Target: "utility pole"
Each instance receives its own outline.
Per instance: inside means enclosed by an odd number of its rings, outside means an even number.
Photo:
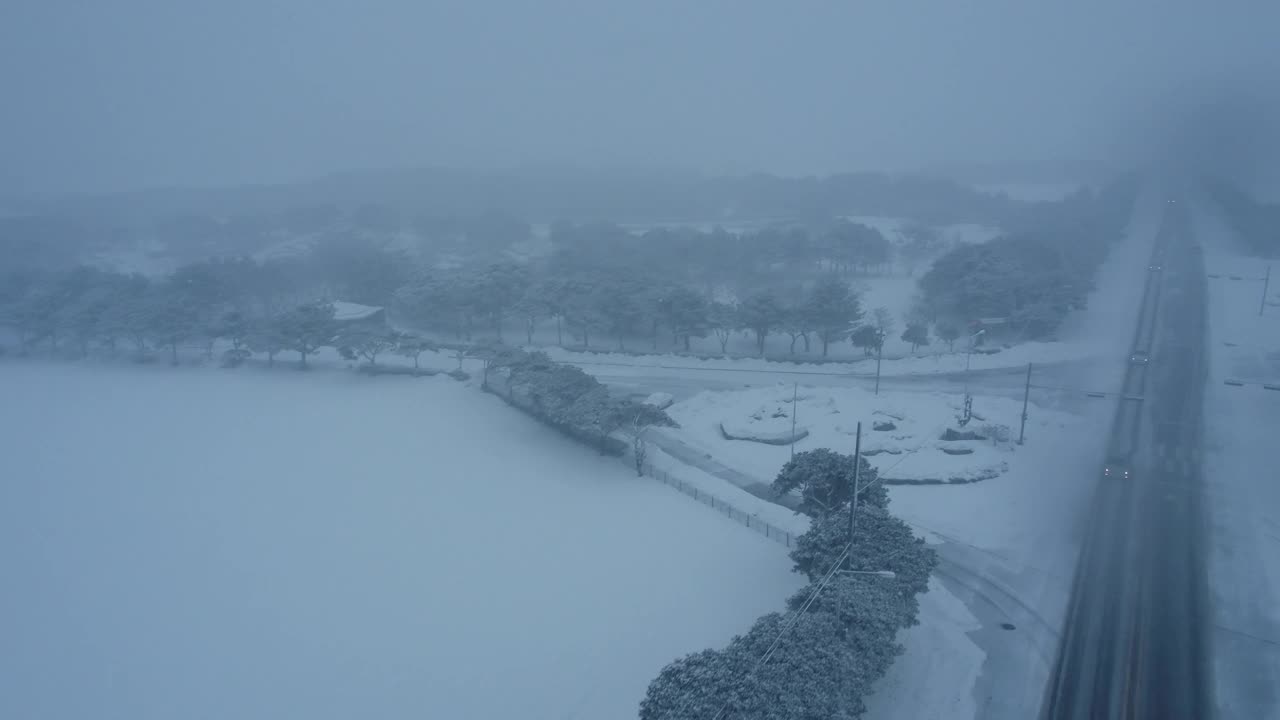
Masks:
[[[793,461],[795,453],[794,448],[796,429],[797,402],[798,394],[798,382],[793,385],[793,396],[792,411],[791,436],[789,445],[790,451],[790,457]]]
[[[860,467],[861,463],[860,446],[862,422],[857,423],[855,444],[854,463],[853,491],[850,503],[850,516],[848,528],[848,543],[850,547],[846,559],[846,569],[852,569],[853,546],[856,527],[856,517],[860,489]]]
[[[877,342],[876,371],[874,395],[878,397],[878,392],[880,384],[880,380],[882,353],[885,333],[881,330],[877,330]]]
[[[1268,265],[1264,280],[1262,295],[1259,308],[1259,316],[1263,316],[1265,308],[1267,297],[1269,290],[1269,281],[1271,273],[1271,265]]]
[[[1028,415],[1029,392],[1031,383],[1032,363],[1028,363],[1027,368],[1026,380],[1024,390],[1024,399],[1021,416],[1021,421],[1020,432],[1018,442],[1019,445],[1023,444],[1025,433],[1025,427]]]

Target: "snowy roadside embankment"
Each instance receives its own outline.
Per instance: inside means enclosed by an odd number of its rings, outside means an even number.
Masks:
[[[1205,397],[1205,457],[1202,471],[1209,511],[1209,584],[1213,614],[1215,695],[1221,717],[1280,718],[1280,693],[1274,682],[1280,675],[1280,487],[1273,469],[1276,428],[1280,428],[1280,393],[1264,389],[1264,383],[1280,384],[1280,294],[1274,281],[1264,306],[1262,279],[1273,261],[1243,255],[1234,249],[1234,234],[1211,209],[1200,209],[1195,216],[1197,236],[1204,248],[1208,285],[1209,369]]]

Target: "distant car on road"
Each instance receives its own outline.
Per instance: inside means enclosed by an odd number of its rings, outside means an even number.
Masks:
[[[1160,271],[1164,268],[1161,262],[1157,261],[1149,265],[1149,271]]]
[[[1145,351],[1140,350],[1132,353],[1129,359],[1131,364],[1147,365],[1150,359],[1149,353]]]
[[[1127,465],[1119,463],[1108,463],[1104,466],[1103,475],[1107,478],[1130,479],[1132,475],[1132,471]]]

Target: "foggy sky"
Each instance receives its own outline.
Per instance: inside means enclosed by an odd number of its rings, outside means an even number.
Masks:
[[[1280,22],[1280,4],[1269,2],[1046,0],[767,2],[715,0],[435,2],[427,0],[232,0],[189,2],[174,0],[7,0],[0,9],[0,193],[272,182],[315,176],[340,169],[422,165],[493,168],[531,165],[668,166],[718,173],[760,171],[794,174],[1047,159],[1114,158],[1149,136],[1162,97],[1196,98],[1203,87],[1243,77],[1273,77],[1277,51],[1268,47]]]

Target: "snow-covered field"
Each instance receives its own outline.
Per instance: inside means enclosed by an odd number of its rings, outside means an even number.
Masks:
[[[631,718],[650,678],[682,653],[723,644],[802,585],[782,547],[650,480],[637,479],[623,464],[583,450],[500,403],[450,379],[370,378],[344,372],[51,365],[8,360],[0,364],[0,565],[5,575],[0,600],[0,718],[406,718]]]
[[[1280,482],[1275,469],[1274,448],[1280,423],[1280,392],[1264,389],[1262,383],[1280,384],[1280,276],[1272,285],[1263,316],[1258,314],[1268,261],[1240,254],[1235,248],[1231,231],[1211,211],[1196,214],[1197,236],[1204,247],[1206,271],[1212,276],[1208,281],[1210,369],[1205,396],[1206,438],[1203,476],[1210,513],[1209,586],[1213,604],[1216,694],[1220,717],[1280,717],[1280,692],[1275,683],[1280,674]],[[1243,385],[1225,385],[1227,379],[1242,381]]]

